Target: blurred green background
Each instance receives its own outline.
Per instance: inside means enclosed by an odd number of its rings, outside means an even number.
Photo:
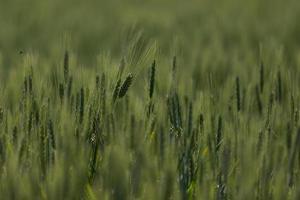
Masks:
[[[99,53],[108,51],[114,56],[119,57],[122,53],[130,32],[137,30],[142,31],[144,38],[158,41],[162,53],[168,54],[176,38],[182,42],[181,51],[192,48],[201,49],[220,41],[224,48],[229,50],[237,47],[241,49],[258,48],[260,42],[272,40],[281,44],[285,44],[292,53],[300,44],[300,29],[299,22],[300,16],[299,1],[295,0],[286,1],[280,0],[246,0],[242,1],[236,0],[191,0],[187,1],[169,0],[149,0],[145,1],[133,0],[112,0],[108,1],[90,0],[81,1],[77,0],[54,0],[50,1],[32,0],[0,0],[0,52],[4,65],[11,65],[19,51],[30,51],[37,52],[41,56],[52,56],[62,52],[62,47],[67,46],[76,52],[83,64],[88,65],[95,64],[96,57]]]

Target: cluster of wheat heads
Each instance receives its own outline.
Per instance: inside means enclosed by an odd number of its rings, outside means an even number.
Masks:
[[[145,79],[137,78],[142,75],[136,73],[128,67],[125,59],[121,59],[120,64],[109,69],[96,72],[91,69],[72,66],[70,61],[71,53],[65,52],[62,67],[54,68],[49,66],[42,70],[33,66],[27,67],[21,81],[14,81],[16,77],[12,76],[6,83],[7,87],[2,89],[0,115],[0,195],[5,199],[238,199],[298,199],[300,194],[299,186],[300,152],[299,105],[299,86],[292,83],[284,69],[275,69],[262,63],[254,69],[255,73],[249,79],[244,79],[245,74],[235,73],[226,77],[224,84],[220,82],[221,77],[214,73],[204,71],[200,78],[205,80],[201,86],[189,86],[187,80],[181,78],[179,62],[177,58],[170,59],[170,66],[165,66],[168,70],[168,79],[160,70],[165,63],[155,60],[150,63],[144,74]],[[185,87],[193,87],[193,93],[185,93]],[[145,85],[144,90],[137,89],[139,85]]]

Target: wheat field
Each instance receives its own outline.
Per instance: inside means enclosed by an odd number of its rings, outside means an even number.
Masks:
[[[186,1],[164,0],[116,0],[106,1],[86,0],[44,1],[0,0],[0,199],[7,200],[60,200],[111,200],[159,199],[168,200],[200,200],[216,199],[267,200],[271,199],[286,200],[300,199],[300,41],[300,2],[295,0],[223,0],[192,0]]]

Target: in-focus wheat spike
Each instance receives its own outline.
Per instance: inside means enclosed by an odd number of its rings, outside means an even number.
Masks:
[[[54,150],[56,147],[56,143],[54,133],[53,123],[52,120],[48,120],[48,131],[51,143],[51,146]]]
[[[121,79],[118,79],[115,86],[113,93],[112,99],[112,103],[114,103],[117,99],[119,94],[121,83]]]
[[[290,150],[292,146],[292,131],[293,131],[291,126],[289,122],[287,125],[286,141],[286,147],[289,153],[290,153]]]
[[[201,133],[202,134],[203,134],[204,128],[204,117],[202,113],[200,113],[199,118],[199,126]]]
[[[43,126],[41,129],[40,135],[39,133],[40,137],[40,162],[42,174],[42,177],[44,177],[46,173],[47,163],[47,156],[46,141],[47,137],[46,136],[45,129]]]
[[[181,105],[179,99],[178,94],[175,92],[172,98],[172,107],[174,115],[175,119],[174,117],[175,123],[175,128],[179,130],[180,129],[182,128],[182,120],[181,109]]]
[[[170,91],[171,93],[175,92],[176,86],[176,77],[177,65],[177,61],[176,56],[173,57],[172,68],[171,87],[171,91]]]
[[[99,144],[98,140],[95,140],[95,142],[93,144],[90,158],[89,169],[90,167],[89,172],[89,181],[91,184],[93,180],[95,175],[97,166],[97,162],[98,148]]]
[[[23,95],[26,96],[28,91],[28,82],[27,77],[24,78],[23,87]]]
[[[262,93],[263,92],[264,84],[264,64],[261,60],[260,69],[260,92]]]
[[[218,121],[218,125],[216,137],[216,151],[218,152],[219,149],[221,144],[222,136],[222,118],[223,117],[219,116]]]
[[[123,57],[122,59],[119,66],[117,74],[116,81],[112,96],[112,104],[114,104],[117,99],[119,95],[121,83],[122,76],[125,68],[125,60]]]
[[[56,148],[56,141],[54,133],[53,123],[52,120],[49,120],[47,125],[48,139],[49,141],[47,145],[49,146],[50,144],[49,151],[49,161],[52,163],[50,164],[54,164],[55,160],[55,155],[54,151]]]
[[[172,72],[175,73],[176,72],[177,62],[176,56],[173,57],[172,68]]]
[[[280,104],[282,100],[282,84],[281,75],[280,71],[278,71],[277,76],[277,100]]]
[[[269,97],[268,107],[267,114],[267,122],[268,124],[271,116],[271,115],[274,102],[274,94],[272,91]]]
[[[190,136],[192,132],[193,124],[192,125],[193,121],[193,106],[192,102],[190,102],[188,112],[188,118],[187,122],[188,120],[187,126],[187,130],[188,136]]]
[[[121,98],[125,96],[129,88],[132,83],[133,79],[133,75],[131,73],[129,74],[128,75],[123,83],[120,88],[119,92],[118,97]]]
[[[15,125],[12,131],[12,140],[14,145],[15,145],[18,139],[18,127],[16,126]]]
[[[34,114],[35,118],[34,116],[35,123],[38,127],[40,119],[39,108],[39,107],[37,102],[35,98],[33,101],[32,108],[32,110]]]
[[[266,118],[265,129],[270,129],[270,122],[272,115],[274,100],[275,96],[273,92],[272,91],[269,97],[268,105],[267,110],[267,116]]]
[[[95,84],[96,82],[96,89],[98,89],[100,85],[100,78],[98,74],[96,77]]]
[[[63,102],[64,96],[64,86],[61,82],[59,85],[59,95],[61,102]]]
[[[240,111],[241,109],[241,103],[240,88],[240,84],[239,77],[236,77],[236,101],[237,105],[236,103],[237,107],[237,111]]]
[[[69,55],[68,51],[65,51],[64,58],[64,63],[63,68],[64,66],[64,79],[65,83],[67,83],[69,78]]]
[[[265,132],[261,131],[260,130],[257,143],[256,150],[256,151],[258,155],[261,151],[263,143],[264,137],[264,133]]]
[[[231,144],[229,141],[228,144],[227,142],[225,146],[224,144],[224,148],[222,156],[222,164],[221,162],[222,169],[222,173],[224,180],[225,185],[227,182],[229,169],[230,169],[231,148]]]
[[[289,118],[293,121],[291,122],[294,122],[294,118],[295,108],[295,102],[294,97],[292,94],[290,98],[291,98],[291,100],[290,117],[292,118]]]
[[[106,80],[105,76],[106,77],[104,73],[103,73],[101,77],[100,89],[100,93],[101,109],[101,116],[102,116],[101,120],[105,120],[104,119],[106,112]]]
[[[154,60],[150,69],[149,76],[149,98],[152,99],[154,91],[155,81],[155,77],[156,65],[156,61]]]
[[[263,107],[262,109],[262,104],[260,96],[259,88],[256,84],[255,90],[256,94],[256,99],[258,110],[260,115],[262,115],[262,114],[263,110],[262,112]]]
[[[78,115],[80,108],[80,93],[78,92],[76,93],[75,106],[75,110]]]
[[[29,75],[28,78],[28,90],[30,94],[32,94],[33,86],[32,79],[32,75]]]
[[[297,155],[297,151],[299,155],[300,151],[299,152],[300,141],[300,128],[297,129],[297,134],[294,142],[293,149],[290,151],[292,151],[289,158],[288,168],[289,172],[288,180],[289,186],[293,186],[294,184],[294,170],[295,160]]]
[[[27,130],[28,136],[30,136],[32,132],[31,129],[32,131],[33,121],[33,113],[31,110],[29,113],[28,121],[27,124],[28,122],[27,126]]]
[[[72,91],[73,77],[71,76],[70,75],[69,80],[67,86],[67,95],[68,99],[70,99]]]
[[[298,124],[299,118],[299,110],[298,106],[295,110],[294,117],[294,123],[297,124]]]
[[[167,105],[169,118],[170,122],[173,126],[174,128],[176,123],[175,121],[176,121],[175,119],[175,115],[173,107],[173,98],[169,97],[167,97]]]
[[[83,86],[80,90],[80,97],[79,112],[79,123],[81,124],[83,122],[84,112],[85,98],[84,93],[84,89]]]

